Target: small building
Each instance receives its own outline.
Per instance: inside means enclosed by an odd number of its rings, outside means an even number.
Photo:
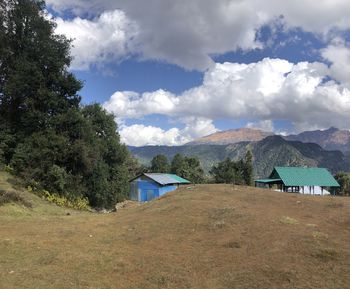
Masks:
[[[189,181],[174,174],[150,173],[143,173],[130,181],[130,199],[135,201],[144,202],[149,201],[162,196],[167,193],[176,190],[180,185],[185,184],[190,184]]]
[[[296,192],[304,194],[321,195],[329,195],[331,190],[333,193],[335,188],[340,186],[338,182],[334,178],[327,169],[323,168],[290,167],[275,167],[269,177],[270,178],[255,180],[255,187],[267,187],[271,188],[274,187],[278,190],[284,192]]]

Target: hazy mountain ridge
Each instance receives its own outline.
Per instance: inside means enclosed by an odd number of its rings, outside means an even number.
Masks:
[[[346,130],[341,130],[333,127],[326,130],[307,131],[297,134],[282,136],[285,140],[292,141],[299,141],[305,143],[315,143],[327,150],[339,150],[343,152],[350,152],[350,131]],[[269,136],[276,135],[273,133],[251,128],[242,128],[238,129],[235,129],[218,132],[195,140],[186,145],[216,144],[217,145],[225,145],[237,143],[244,141],[259,141]]]
[[[187,144],[188,145],[212,144],[223,145],[231,144],[246,141],[259,141],[263,139],[268,136],[275,135],[271,132],[266,132],[261,130],[250,128],[242,128],[238,129],[234,129],[223,131],[217,132],[213,134],[199,138]]]
[[[256,177],[266,177],[272,170],[274,166],[312,166],[327,167],[332,173],[350,169],[350,163],[341,151],[328,151],[316,144],[312,143],[304,143],[297,141],[290,141],[286,140],[280,136],[269,136],[260,141],[252,142],[239,142],[234,144],[224,145],[207,145],[209,144],[196,145],[172,146],[174,147],[163,146],[129,147],[132,154],[144,164],[148,164],[155,155],[160,154],[165,154],[170,161],[177,152],[189,156],[197,156],[200,160],[205,171],[208,172],[213,165],[227,157],[237,160],[245,156],[248,149],[252,150],[254,162],[254,169]]]
[[[300,141],[306,143],[315,143],[319,145],[323,148],[329,150],[339,150],[345,152],[350,152],[350,132],[347,130],[340,130],[333,127],[326,130],[306,131],[296,135],[291,135],[283,137],[287,140]]]

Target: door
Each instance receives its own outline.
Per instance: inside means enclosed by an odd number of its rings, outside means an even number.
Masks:
[[[155,190],[148,189],[147,192],[147,201],[149,201],[155,198]]]

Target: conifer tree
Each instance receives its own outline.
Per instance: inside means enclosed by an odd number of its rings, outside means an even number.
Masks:
[[[24,178],[27,183],[33,183],[38,187],[70,198],[87,197],[93,207],[112,207],[118,201],[125,199],[128,194],[128,181],[129,175],[127,166],[129,154],[125,146],[121,144],[114,118],[97,104],[83,107],[80,103],[79,91],[83,85],[68,69],[71,62],[70,50],[71,42],[63,36],[55,34],[55,22],[47,18],[44,1],[32,0],[1,0],[0,5],[0,161],[13,167],[16,174]]]

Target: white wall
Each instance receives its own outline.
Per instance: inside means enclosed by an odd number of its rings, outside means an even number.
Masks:
[[[303,186],[305,187],[300,187],[299,193],[303,194],[320,195],[330,195],[330,192],[325,189],[324,188],[322,193],[322,188],[319,186],[314,186],[308,187],[310,186]],[[292,188],[288,188],[288,192],[291,192],[292,190]]]

